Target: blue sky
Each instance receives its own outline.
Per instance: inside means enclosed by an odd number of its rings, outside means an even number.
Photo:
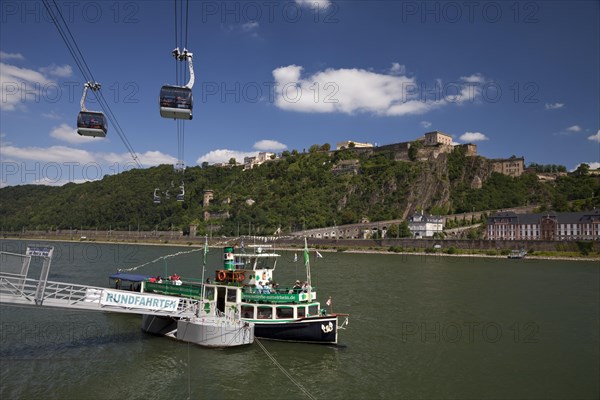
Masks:
[[[465,2],[291,0],[287,1],[189,1],[188,48],[195,54],[194,119],[185,123],[185,165],[192,166],[205,162],[223,162],[261,151],[304,150],[313,145],[351,140],[381,145],[412,140],[434,129],[453,135],[455,143],[476,142],[479,154],[491,158],[522,156],[529,162],[562,164],[573,170],[581,161],[600,166],[599,1]],[[2,1],[0,30],[1,66],[0,132],[2,165],[1,186],[29,183],[59,184],[97,179],[132,167],[131,157],[111,125],[106,138],[80,138],[74,130],[84,79],[40,1]],[[169,55],[175,44],[174,1],[110,1],[57,2],[86,60],[127,137],[145,167],[177,161],[177,123],[159,117],[158,94],[161,85],[175,82],[175,60]],[[92,98],[86,108],[98,109]]]

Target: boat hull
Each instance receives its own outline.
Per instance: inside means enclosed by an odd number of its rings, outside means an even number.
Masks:
[[[154,335],[163,336],[177,329],[177,320],[170,317],[159,316],[149,315],[142,315],[142,330],[147,333]]]
[[[241,321],[233,321],[224,317],[211,317],[194,320],[174,319],[169,317],[165,317],[148,315],[143,315],[142,324],[142,330],[147,333],[159,336],[166,336],[180,341],[192,343],[205,347],[219,348],[240,346],[254,343],[254,324]]]
[[[255,324],[255,336],[259,338],[273,340],[297,342],[317,343],[322,344],[337,344],[338,316],[324,316],[322,317],[313,317],[287,322],[262,322],[254,320]]]
[[[236,322],[224,320],[203,320],[193,321],[179,320],[177,323],[177,330],[175,334],[175,339],[196,344],[202,346],[215,348],[232,347],[252,344],[254,341],[254,324],[240,321]]]

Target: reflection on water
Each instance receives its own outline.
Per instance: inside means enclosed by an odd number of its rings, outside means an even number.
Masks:
[[[599,398],[599,366],[599,268],[596,262],[543,261],[331,253],[323,253],[324,258],[311,260],[313,280],[321,300],[332,297],[334,311],[351,313],[349,328],[340,332],[340,347],[261,341],[282,366],[315,397],[328,399],[397,398]],[[230,398],[299,399],[305,397],[257,345],[225,350],[208,349],[146,334],[141,331],[139,316],[0,306],[0,398],[120,399],[127,398]],[[106,286],[108,275],[122,267],[133,267],[183,249],[177,247],[102,245],[90,243],[54,243],[60,257],[52,264],[52,278],[75,283]],[[143,267],[136,272],[152,275],[178,274],[197,278],[201,276],[202,253],[198,252]],[[276,271],[276,281],[282,284],[305,278],[302,261],[294,263],[294,252],[285,252]],[[208,275],[222,264],[222,250],[210,249]],[[0,241],[2,248],[24,247],[23,242]]]

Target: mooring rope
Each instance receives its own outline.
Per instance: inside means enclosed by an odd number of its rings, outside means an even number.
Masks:
[[[138,269],[147,265],[152,264],[158,261],[165,259],[195,252],[204,251],[204,249],[193,249],[195,250],[183,251],[179,252],[162,256],[156,259],[142,264],[135,267],[123,269],[118,269],[118,272],[125,272],[134,271]]]
[[[261,348],[265,353],[278,368],[287,376],[289,380],[297,386],[306,396],[312,400],[316,400],[316,398],[305,388],[288,373],[285,369],[268,351],[264,346],[259,339],[255,338],[255,340]]]

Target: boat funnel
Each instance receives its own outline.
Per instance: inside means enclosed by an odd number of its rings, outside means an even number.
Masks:
[[[233,247],[225,247],[224,250],[224,269],[227,270],[235,270]]]

